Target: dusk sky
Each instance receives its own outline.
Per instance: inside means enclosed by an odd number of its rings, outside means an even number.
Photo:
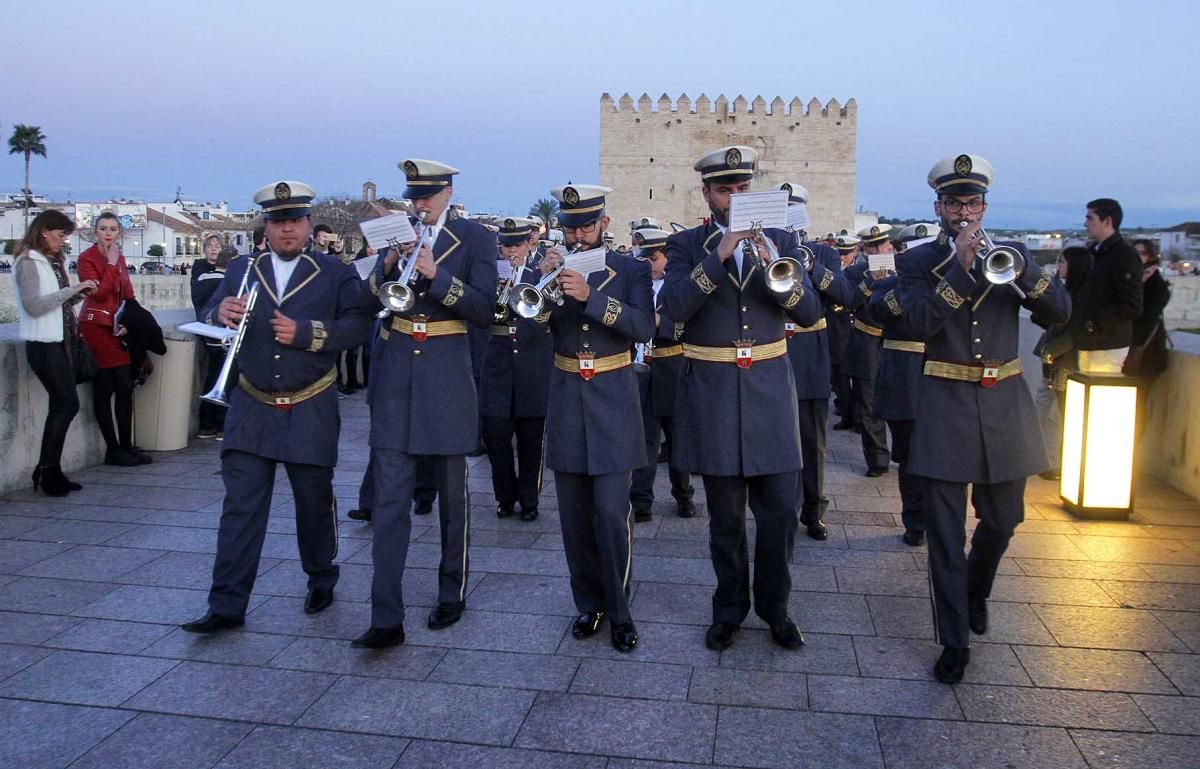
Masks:
[[[400,193],[403,178],[395,163],[406,156],[436,158],[460,167],[456,195],[472,211],[522,213],[552,186],[598,179],[599,95],[719,95],[858,103],[857,205],[894,217],[931,217],[927,170],[941,156],[968,152],[986,156],[998,171],[988,209],[992,226],[1079,227],[1087,199],[1112,195],[1125,205],[1127,226],[1163,226],[1200,218],[1200,57],[1195,40],[1200,21],[1197,2],[1011,1],[999,2],[643,2],[567,3],[247,2],[101,3],[69,1],[3,4],[5,74],[0,82],[0,132],[6,140],[16,122],[40,126],[47,137],[48,159],[34,158],[31,187],[55,200],[173,199],[177,185],[188,199],[229,200],[235,209],[246,209],[256,188],[281,177],[309,181],[322,194],[359,196],[363,180],[373,179],[383,195]],[[0,192],[22,188],[22,159],[0,157]]]

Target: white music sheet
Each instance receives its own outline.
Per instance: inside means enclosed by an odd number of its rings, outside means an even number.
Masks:
[[[223,326],[211,325],[196,321],[177,325],[177,330],[209,338],[220,340],[230,339],[237,334],[237,329],[231,329]]]
[[[873,254],[867,256],[869,268],[872,272],[883,270],[894,272],[896,271],[895,262],[895,254],[891,252],[887,253]]]
[[[787,209],[787,226],[793,229],[797,230],[808,229],[810,222],[805,203],[795,203],[789,205]]]
[[[788,223],[788,194],[784,189],[758,192],[735,193],[730,196],[729,230],[737,232],[748,230],[756,224],[764,228],[785,228]]]
[[[564,260],[565,268],[581,274],[585,276],[605,269],[606,250],[603,246],[596,248],[567,255]]]
[[[376,254],[371,256],[366,257],[354,261],[353,265],[360,279],[366,280],[373,271],[378,261],[379,256]]]
[[[396,213],[360,223],[360,228],[365,238],[370,245],[378,250],[388,246],[396,246],[415,242],[417,237],[406,213]]]
[[[500,281],[507,280],[512,274],[512,267],[510,262],[505,259],[497,260],[497,265],[498,277]]]

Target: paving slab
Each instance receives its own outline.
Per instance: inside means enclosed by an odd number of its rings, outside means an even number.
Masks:
[[[733,707],[722,707],[713,760],[717,763],[756,767],[820,766],[824,768],[867,769],[884,766],[873,719],[863,716]]]
[[[1079,606],[1039,606],[1033,608],[1060,645],[1072,647],[1150,651],[1185,651],[1188,647],[1149,611],[1117,608],[1110,609]]]
[[[165,551],[101,546],[80,545],[22,569],[21,574],[28,576],[112,582],[134,570],[164,556]]]
[[[115,588],[111,583],[32,577],[23,577],[8,585],[0,594],[0,609],[6,610],[64,614],[70,614],[81,607],[112,592]]]
[[[175,666],[177,661],[151,659],[127,655],[105,654],[62,650],[57,651],[6,679],[0,686],[0,696],[52,701],[83,705],[116,706],[138,693]]]
[[[1200,697],[1182,697],[1151,695],[1133,695],[1133,699],[1160,732],[1189,735],[1200,735]]]
[[[1014,651],[1035,685],[1045,687],[1140,693],[1176,694],[1177,690],[1146,656],[1138,652],[1126,651],[1017,646]]]
[[[673,665],[636,661],[584,659],[581,663],[568,691],[575,694],[602,695],[638,699],[675,700],[681,701],[687,699],[692,668],[685,665]]]
[[[215,769],[390,769],[408,745],[408,740],[379,736],[272,726],[258,726],[215,765]]]
[[[302,726],[441,740],[455,740],[482,744],[511,745],[534,700],[534,694],[526,691],[426,682],[406,682],[400,685],[390,680],[346,676],[341,678],[310,707],[296,725]]]
[[[397,764],[395,769],[460,769],[464,767],[485,767],[489,769],[606,769],[606,759],[602,756],[592,756],[532,750],[483,746],[421,740],[413,740]],[[607,761],[607,769],[613,769],[614,763]]]
[[[875,721],[879,732],[879,740],[888,769],[928,769],[932,767],[969,767],[973,769],[1089,769],[1067,730],[1037,727],[890,718],[880,718]]]
[[[163,638],[175,630],[174,626],[110,620],[88,619],[81,621],[46,641],[45,646],[83,651],[106,652],[124,654],[135,654],[143,651],[155,642]]]
[[[135,717],[136,713],[111,709],[0,699],[0,766],[24,769],[62,769]]]
[[[870,715],[887,715],[955,720],[963,717],[952,688],[941,684],[888,678],[875,678],[844,676],[833,676],[808,674],[809,703],[811,710]]]
[[[449,683],[566,692],[580,666],[581,659],[556,655],[452,649],[438,652],[444,654],[428,674],[428,680]]]
[[[1200,750],[1200,738],[1168,735],[1136,735],[1072,730],[1071,735],[1092,769],[1161,769],[1165,767],[1180,767],[1193,765]]]
[[[198,718],[143,713],[131,720],[72,765],[72,769],[167,769],[209,769],[253,730],[252,725]]]
[[[712,745],[717,723],[717,708],[709,705],[550,693],[543,692],[538,695],[513,744],[518,747],[579,753],[707,763],[712,757]]]
[[[1153,731],[1155,727],[1129,695],[1103,692],[972,685],[965,684],[954,688],[967,720],[988,722],[1100,729],[1118,731]]]
[[[687,699],[692,702],[720,705],[737,705],[751,707],[802,710],[808,708],[808,689],[806,676],[799,673],[721,668],[693,668]]]

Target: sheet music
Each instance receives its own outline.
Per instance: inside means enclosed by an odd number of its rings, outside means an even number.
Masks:
[[[211,325],[197,321],[193,321],[176,326],[177,330],[209,338],[220,340],[230,339],[237,334],[237,330],[228,328],[223,326]]]
[[[765,228],[785,228],[788,223],[788,194],[784,189],[758,192],[737,193],[730,195],[729,231],[748,231],[755,223]]]
[[[500,281],[506,280],[511,276],[513,271],[511,263],[505,259],[497,260],[497,267],[498,277]]]
[[[867,256],[869,268],[870,271],[875,272],[881,270],[885,270],[895,272],[896,270],[894,253],[888,253],[872,254]]]
[[[605,269],[606,250],[603,246],[596,248],[567,255],[564,260],[565,268],[579,273],[585,276]]]
[[[796,230],[807,229],[810,223],[806,205],[802,203],[795,203],[788,206],[787,211],[787,226]]]
[[[373,271],[380,256],[377,254],[356,260],[352,263],[360,279],[364,280],[368,279],[370,275]]]
[[[415,242],[417,237],[406,213],[396,213],[360,223],[360,228],[365,238],[370,245],[378,250],[388,246],[396,246]]]

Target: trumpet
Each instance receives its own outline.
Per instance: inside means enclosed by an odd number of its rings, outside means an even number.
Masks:
[[[222,406],[230,406],[226,395],[236,359],[240,351],[246,334],[253,320],[253,314],[260,288],[260,283],[256,280],[251,286],[245,302],[244,314],[239,325],[237,333],[232,340],[217,379],[212,389],[200,397],[205,401]]]
[[[544,276],[536,285],[521,283],[512,287],[513,294],[509,301],[512,311],[522,318],[533,318],[542,313],[548,300],[560,306],[564,303],[561,287],[558,283],[558,279],[565,266],[565,259]],[[576,253],[583,244],[577,244],[567,254]]]
[[[423,224],[424,211],[416,212],[419,228],[416,245],[406,259],[405,264],[397,280],[383,283],[379,288],[379,296],[385,307],[376,316],[383,319],[390,313],[402,313],[411,310],[415,304],[416,296],[412,286],[415,281],[415,265],[421,249],[427,244],[428,236],[432,228]]]
[[[752,259],[759,258],[755,243],[760,241],[768,253],[762,260],[765,281],[768,289],[776,294],[789,294],[801,284],[804,266],[794,258],[781,256],[772,240],[765,236],[761,224],[756,223],[751,227],[752,238],[742,241],[743,254],[744,258]]]
[[[500,282],[498,293],[495,305],[494,322],[498,324],[507,322],[511,316],[512,311],[509,305],[516,271],[516,267],[504,280]]]
[[[1025,271],[1025,256],[1017,249],[1010,246],[998,246],[981,227],[975,237],[979,242],[976,251],[977,258],[983,259],[983,275],[988,282],[999,285],[1010,284],[1023,300],[1026,294],[1015,284],[1015,280]],[[964,229],[970,224],[965,221],[960,223],[960,229]]]
[[[804,243],[804,231],[790,227],[787,230],[794,234],[800,255],[800,262],[801,266],[805,272],[811,272],[815,259],[815,255],[811,249]]]

